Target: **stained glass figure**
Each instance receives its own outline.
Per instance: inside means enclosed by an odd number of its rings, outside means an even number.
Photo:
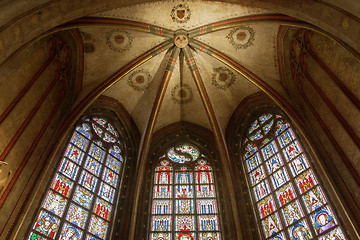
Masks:
[[[60,219],[44,211],[40,211],[40,212],[35,223],[33,227],[33,230],[44,235],[53,238],[51,239],[55,238],[56,234],[58,230]],[[33,233],[34,236],[34,234],[38,235],[35,233]]]
[[[273,239],[287,239],[288,235],[292,239],[310,239],[317,235],[319,239],[330,239],[331,236],[335,239],[346,239],[340,227],[325,195],[311,167],[311,163],[308,157],[290,124],[280,115],[263,114],[251,123],[243,142],[243,162],[248,173],[249,185],[252,190],[252,194],[259,212],[258,218],[262,224],[264,236],[266,240]],[[261,139],[255,136],[261,136],[263,140],[259,141]],[[311,222],[311,227],[307,224]]]
[[[162,240],[167,239],[177,239],[181,240],[190,239],[215,239],[220,240],[220,226],[218,218],[218,208],[214,184],[214,176],[211,165],[205,160],[206,156],[202,154],[194,147],[186,144],[170,148],[165,155],[161,156],[153,174],[153,187],[151,215],[151,224],[149,238]]]
[[[314,228],[317,234],[323,233],[324,232],[332,228],[332,227],[337,225],[337,222],[329,206],[325,206],[327,207],[324,207],[312,214],[311,215],[311,221]]]
[[[93,240],[106,239],[111,220],[113,207],[112,203],[118,191],[118,183],[121,176],[121,168],[124,161],[121,151],[120,146],[123,146],[118,138],[119,134],[114,127],[103,118],[92,118],[92,120],[86,119],[76,127],[65,149],[63,156],[60,160],[55,175],[45,196],[32,229],[29,234],[27,239],[33,240],[38,239],[49,239],[42,236],[46,236],[52,239],[82,239]],[[104,140],[99,138],[95,141],[91,138],[96,135],[101,136],[106,135],[111,137],[111,143],[102,144]]]
[[[63,226],[60,237],[61,240],[76,239],[81,239],[83,234],[83,232],[79,229],[67,223],[66,222]]]
[[[306,220],[303,220],[289,227],[288,231],[290,236],[292,240],[303,239],[311,239],[312,237],[312,235],[309,228],[307,223]]]

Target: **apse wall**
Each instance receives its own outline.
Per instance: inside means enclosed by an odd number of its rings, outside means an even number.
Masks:
[[[81,81],[76,81],[80,75],[76,68],[79,57],[77,43],[79,34],[68,32],[64,32],[48,36],[24,48],[11,58],[0,70],[0,152],[0,209],[1,213],[0,224],[0,238],[4,239],[11,230],[15,222],[22,213],[24,203],[31,193],[42,169],[47,162],[46,158],[55,139],[59,137],[57,131],[61,125],[68,110],[80,87]]]
[[[279,34],[282,43],[278,46],[282,49],[283,59],[282,83],[291,96],[299,115],[311,136],[310,138],[313,143],[317,144],[316,151],[321,152],[322,156],[320,159],[330,173],[330,178],[343,189],[342,194],[348,197],[349,201],[355,201],[359,206],[360,192],[360,147],[360,124],[358,120],[360,116],[360,93],[359,89],[360,83],[358,79],[360,66],[358,54],[341,41],[327,35],[304,29],[294,28],[281,28]]]

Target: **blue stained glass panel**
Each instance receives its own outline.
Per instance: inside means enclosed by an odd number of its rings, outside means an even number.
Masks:
[[[263,138],[263,136],[260,130],[256,132],[257,133],[251,136],[249,136],[249,139],[252,141],[257,140],[261,140],[259,139]]]
[[[255,170],[254,171],[250,173],[250,178],[252,186],[253,185],[255,185],[264,179],[265,179],[266,175],[264,170],[263,167],[264,166],[261,166]]]
[[[88,124],[84,123],[83,123],[81,127],[80,126],[76,127],[76,131],[77,131],[82,134],[89,139],[91,139],[91,134],[89,130],[90,130],[90,128]]]
[[[214,199],[198,199],[197,201],[196,199],[197,205],[197,213],[200,214],[216,214],[218,213],[217,209],[216,200]]]
[[[264,197],[270,193],[270,187],[267,180],[265,180],[253,188],[255,194],[256,200],[257,201],[261,200]]]
[[[258,120],[255,120],[252,124],[248,132],[248,134],[252,133],[253,131],[259,127]]]
[[[196,197],[199,198],[214,198],[215,196],[215,190],[214,185],[197,185],[196,187],[195,185],[196,193]]]
[[[289,176],[285,168],[282,168],[270,176],[274,189],[276,189],[281,186],[285,184],[285,183],[289,181]]]
[[[67,201],[64,197],[50,190],[47,194],[47,195],[43,204],[43,208],[44,208],[51,212],[60,217],[62,217]]]
[[[103,182],[101,182],[100,189],[99,188],[99,193],[98,195],[108,202],[113,203],[113,201],[115,193],[115,189],[110,186],[107,184]]]
[[[175,231],[195,231],[195,216],[189,215],[175,215],[175,221],[174,221],[176,226],[175,227]]]
[[[114,173],[114,172],[107,168],[104,169],[104,170],[102,179],[107,183],[114,187],[116,187],[116,186],[118,179],[118,175]]]
[[[175,183],[178,184],[191,184],[193,181],[193,173],[191,172],[176,172],[175,175]]]
[[[166,216],[153,216],[152,218],[151,231],[171,231],[172,227],[172,223],[171,219],[172,217],[168,215],[164,215]]]
[[[319,208],[325,204],[327,202],[325,197],[320,186],[317,187],[309,191],[302,196],[303,200],[306,206],[307,212],[309,213]]]
[[[194,212],[194,200],[184,199],[178,199],[176,200],[175,201],[175,214],[193,214]]]
[[[95,191],[98,179],[93,175],[84,170],[83,170],[79,180],[79,184],[80,184],[89,190],[93,192]]]
[[[312,237],[312,235],[310,231],[307,223],[306,220],[303,220],[289,227],[288,230],[291,240],[306,239],[311,239]]]
[[[77,173],[80,167],[71,161],[65,158],[64,157],[61,163],[58,171],[64,175],[72,179],[73,180],[75,180]]]
[[[83,151],[85,152],[89,143],[89,140],[84,137],[80,133],[76,132],[75,131],[72,137],[71,142],[78,147]]]
[[[178,198],[193,198],[193,186],[191,185],[176,185],[175,188],[175,197]]]
[[[100,162],[103,163],[103,162],[105,155],[105,151],[101,148],[98,146],[94,144],[91,144],[90,150],[89,151],[89,155]]]
[[[330,206],[325,206],[327,207],[324,207],[312,214],[311,215],[311,220],[313,227],[316,232],[316,234],[320,234],[328,230],[337,225],[337,222],[331,209]]]
[[[200,215],[202,216],[198,216],[198,227],[199,231],[218,231],[219,229],[219,225],[217,215]]]
[[[152,214],[172,214],[172,200],[153,200],[152,210]]]
[[[89,209],[93,196],[89,191],[84,188],[77,186],[76,190],[74,194],[73,201],[80,205],[81,206],[87,209]]]
[[[53,189],[64,196],[69,197],[73,186],[73,182],[64,176],[60,174],[56,174],[51,186],[52,190]]]
[[[285,156],[287,161],[289,161],[293,159],[299,155],[301,152],[302,154],[302,150],[298,142],[298,141],[295,140],[293,143],[283,149],[283,152]]]
[[[79,229],[67,223],[66,222],[63,226],[60,237],[60,240],[81,239],[83,234],[83,232]]]
[[[259,119],[261,124],[262,124],[266,121],[270,119],[272,116],[272,114],[265,114],[259,117]]]
[[[266,160],[273,156],[274,154],[278,152],[277,146],[276,145],[274,141],[272,141],[272,142],[265,146],[266,147],[261,148],[261,151],[264,158]]]
[[[74,162],[80,165],[84,156],[84,152],[83,152],[78,148],[71,144],[69,144],[66,150],[65,155],[68,158]]]
[[[45,235],[54,239],[57,233],[59,227],[60,219],[42,210],[39,214],[35,223],[33,227],[33,231],[34,230]]]
[[[263,130],[265,135],[270,131],[274,122],[274,120],[271,121],[267,124],[262,127]]]
[[[283,120],[279,120],[276,125],[276,130],[275,134],[276,136],[280,134],[283,131],[290,127],[290,125],[284,121]]]
[[[101,163],[100,163],[94,159],[89,156],[88,156],[85,162],[84,167],[87,170],[93,174],[97,176],[99,176],[101,169],[101,165],[102,167]]]
[[[283,161],[280,154],[276,154],[276,155],[269,159],[266,163],[267,168],[270,174],[274,172],[278,169],[283,165]]]
[[[155,187],[154,185],[154,189],[153,196],[155,198],[171,198],[172,196],[172,186],[170,185],[156,185]]]
[[[293,141],[295,140],[295,136],[291,128],[289,128],[286,130],[278,136],[278,138],[281,148],[285,147],[287,145]]]
[[[119,161],[115,158],[110,155],[108,155],[106,163],[106,166],[115,172],[119,174],[121,165],[121,162]]]
[[[290,169],[294,177],[296,176],[307,169],[309,166],[308,162],[304,154],[302,154],[290,163]]]
[[[257,153],[255,154],[248,159],[246,161],[248,169],[248,171],[252,171],[254,169],[258,166],[260,165],[261,161],[259,154],[260,153]]]
[[[69,208],[67,213],[66,220],[70,222],[75,225],[84,229],[85,224],[88,217],[88,211],[87,211],[80,207],[75,204],[72,203]]]
[[[112,207],[110,204],[103,200],[99,198],[97,198],[93,209],[93,212],[103,218],[108,221],[110,220],[110,218]]]
[[[245,158],[248,158],[249,157],[253,154],[258,150],[255,144],[249,144],[246,146],[246,150],[247,152],[245,154]]]
[[[121,155],[120,156],[121,151],[119,147],[116,145],[115,145],[109,149],[109,153],[116,158],[122,162],[123,162],[123,159]]]
[[[99,217],[95,216],[97,215],[92,215],[89,226],[89,232],[98,237],[101,239],[105,239],[106,237],[107,232],[108,228],[108,223],[104,220]]]

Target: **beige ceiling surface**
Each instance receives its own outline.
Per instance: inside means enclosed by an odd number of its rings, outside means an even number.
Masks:
[[[192,39],[202,42],[222,53],[249,70],[281,94],[286,94],[280,83],[277,62],[277,35],[280,23],[265,21],[253,21],[235,25],[227,25],[221,30],[209,32],[203,35],[190,38],[190,42],[186,48],[194,58],[197,69],[205,88],[199,92],[191,71],[184,56],[184,49],[181,50],[169,81],[164,97],[156,114],[155,131],[170,124],[182,121],[188,121],[211,130],[215,127],[209,123],[209,114],[215,119],[215,124],[219,125],[220,131],[225,132],[226,127],[233,112],[244,98],[254,93],[261,91],[258,87],[233,69],[212,56],[203,52],[192,43]],[[91,17],[110,18],[135,21],[140,24],[149,24],[169,30],[171,35],[161,36],[155,33],[143,32],[135,27],[125,27],[120,24],[84,27],[80,29],[84,41],[85,55],[83,89],[78,99],[78,103],[94,89],[136,58],[158,45],[170,39],[171,41],[181,28],[186,33],[201,26],[235,18],[270,13],[266,10],[216,2],[190,1],[165,1],[137,5],[116,9],[96,14]],[[177,47],[173,43],[170,48],[163,51],[130,72],[102,94],[118,100],[127,110],[131,115],[140,131],[144,133],[148,123],[164,74],[170,56]],[[203,100],[213,111],[205,111]]]

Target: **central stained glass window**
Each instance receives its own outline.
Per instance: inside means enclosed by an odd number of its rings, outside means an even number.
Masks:
[[[150,235],[151,240],[220,240],[220,228],[216,195],[213,170],[206,158],[198,149],[188,144],[171,147],[166,154],[160,158],[159,162],[154,171],[152,201]]]

